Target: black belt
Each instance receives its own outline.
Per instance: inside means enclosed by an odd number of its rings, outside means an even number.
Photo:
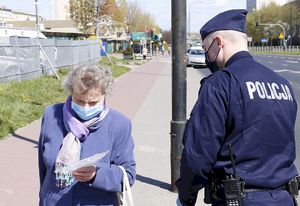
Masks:
[[[244,188],[244,192],[248,193],[251,192],[260,192],[265,191],[280,190],[287,190],[287,189],[286,185],[283,185],[279,187],[275,188],[263,188],[255,186],[245,185]]]

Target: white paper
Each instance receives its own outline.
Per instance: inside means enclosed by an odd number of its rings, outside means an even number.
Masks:
[[[98,161],[104,158],[110,151],[110,150],[100,153],[98,153],[94,155],[79,161],[72,164],[68,166],[68,170],[71,172],[72,172],[78,169],[79,168],[91,166],[95,165],[97,161]]]

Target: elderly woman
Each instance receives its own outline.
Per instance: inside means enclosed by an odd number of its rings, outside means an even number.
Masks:
[[[130,120],[120,113],[108,107],[106,103],[105,99],[111,88],[113,81],[111,73],[108,69],[97,66],[87,66],[78,68],[71,71],[64,81],[64,86],[70,94],[65,103],[55,104],[47,107],[44,112],[41,128],[38,157],[39,161],[40,191],[39,196],[40,198],[39,205],[45,206],[60,205],[64,206],[85,205],[98,205],[113,206],[118,205],[117,192],[122,191],[122,181],[123,175],[122,171],[118,166],[125,168],[130,184],[133,184],[136,176],[135,167],[135,162],[133,152],[134,145],[131,133],[131,124]],[[74,171],[66,170],[68,164],[94,155],[95,154],[108,151],[107,155],[92,166],[86,166],[79,168]]]

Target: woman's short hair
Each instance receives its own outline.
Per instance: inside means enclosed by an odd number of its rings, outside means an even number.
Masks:
[[[111,70],[105,67],[97,65],[92,65],[94,66],[84,66],[78,67],[72,70],[71,70],[62,83],[64,88],[71,94],[73,93],[75,87],[80,94],[92,88],[99,88],[104,95],[110,94],[112,89],[113,83],[113,79],[112,75]]]

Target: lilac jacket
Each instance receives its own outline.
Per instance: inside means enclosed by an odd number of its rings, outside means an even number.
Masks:
[[[136,176],[136,169],[133,151],[134,145],[131,133],[131,124],[130,120],[120,113],[111,109],[102,123],[93,128],[90,128],[90,133],[85,141],[81,143],[81,160],[100,152],[111,150],[108,155],[97,163],[97,173],[95,179],[91,185],[89,182],[84,183],[76,182],[67,188],[61,189],[57,188],[55,184],[55,178],[54,167],[57,155],[64,137],[67,133],[64,127],[62,114],[63,104],[56,104],[46,108],[43,116],[39,144],[38,156],[40,181],[39,206],[63,206],[70,205],[75,206],[79,205],[116,206],[117,202],[116,192],[122,191],[122,172],[118,166],[121,165],[125,168],[131,185],[133,184]]]

